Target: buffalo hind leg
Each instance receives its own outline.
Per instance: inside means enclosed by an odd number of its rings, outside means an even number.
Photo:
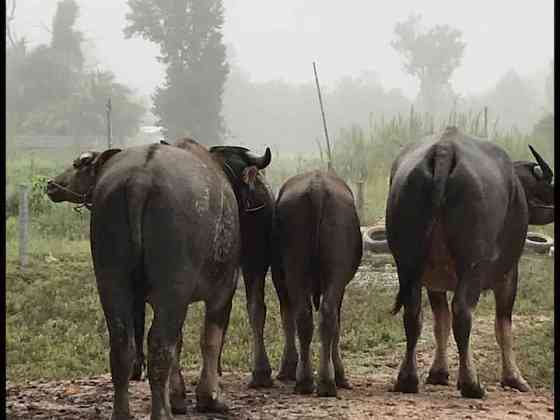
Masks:
[[[144,295],[137,292],[134,299],[134,330],[136,350],[136,358],[133,365],[132,374],[130,380],[135,381],[141,381],[143,369],[145,369],[144,344],[145,322],[145,300]]]
[[[197,403],[196,407],[199,412],[225,412],[228,408],[219,398],[220,391],[218,380],[218,366],[224,338],[224,332],[227,327],[230,315],[232,304],[232,295],[226,304],[220,308],[213,308],[206,302],[205,324],[201,337],[200,344],[203,361],[203,366],[199,381],[196,390]]]
[[[472,323],[472,314],[480,295],[480,284],[482,284],[482,272],[480,264],[469,269],[466,275],[460,273],[458,284],[456,288],[452,302],[453,320],[453,333],[458,348],[459,356],[459,370],[457,383],[457,387],[460,391],[463,397],[472,398],[482,398],[485,392],[480,383],[479,378],[474,365],[470,343],[470,335]]]
[[[309,296],[302,298],[296,308],[296,326],[300,349],[296,372],[296,379],[295,392],[299,394],[311,394],[314,389],[314,383],[312,370],[310,349],[313,333],[313,317],[312,308]]]
[[[136,356],[134,334],[133,293],[128,287],[127,276],[116,273],[97,273],[97,279],[99,294],[109,333],[110,351],[110,365],[112,381],[114,389],[112,420],[129,420],[130,416],[128,387],[134,361]]]
[[[517,367],[513,350],[512,321],[512,311],[516,295],[518,276],[518,269],[517,264],[506,277],[506,281],[497,281],[494,290],[494,294],[496,306],[495,331],[496,339],[501,350],[502,362],[502,377],[501,382],[502,386],[512,387],[526,393],[530,388]]]
[[[180,357],[182,349],[183,339],[183,333],[181,328],[176,347],[176,357],[174,358],[174,362],[172,366],[170,381],[170,398],[171,410],[173,414],[186,414],[187,410],[186,401],[186,388],[180,365]]]
[[[418,393],[418,382],[416,352],[416,347],[418,339],[421,334],[422,326],[421,283],[415,279],[410,291],[410,295],[408,299],[404,304],[403,322],[407,341],[405,356],[401,364],[394,391],[406,393]],[[413,281],[412,279],[407,281]]]
[[[341,323],[341,308],[343,299],[343,295],[339,300],[338,309],[338,326],[333,345],[333,360],[335,375],[335,381],[338,388],[348,389],[352,389],[352,386],[345,375],[345,371],[340,353],[339,343],[340,339]]]
[[[252,378],[249,384],[250,388],[270,387],[273,385],[271,377],[272,372],[265,348],[263,335],[266,316],[266,307],[264,299],[265,273],[251,274],[245,271],[244,274],[244,279],[246,291],[247,310],[253,333],[253,367]]]
[[[181,339],[181,332],[187,309],[184,300],[172,297],[168,297],[157,302],[154,306],[154,318],[148,336],[148,374],[152,397],[151,420],[173,420],[170,398],[172,383],[172,374],[174,369],[178,364],[178,343]]]
[[[436,343],[436,347],[434,357],[426,383],[434,385],[448,385],[449,381],[449,374],[447,354],[447,348],[451,325],[451,319],[446,292],[436,292],[428,290],[428,295],[433,315],[433,330]]]
[[[333,348],[335,344],[335,338],[339,332],[339,322],[338,313],[341,292],[333,293],[332,287],[324,295],[319,308],[320,316],[319,328],[321,341],[321,346],[319,375],[317,386],[317,394],[321,397],[336,397],[337,393],[333,360]]]
[[[295,380],[298,360],[298,355],[295,338],[296,332],[296,325],[293,310],[285,284],[285,277],[283,271],[272,265],[272,278],[279,300],[280,309],[284,335],[284,345],[280,368],[277,379],[281,381]]]

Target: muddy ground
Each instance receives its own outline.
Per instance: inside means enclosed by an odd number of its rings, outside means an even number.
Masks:
[[[387,378],[376,376],[358,376],[351,377],[355,389],[339,391],[339,397],[322,399],[312,396],[300,396],[293,394],[291,384],[276,382],[274,388],[263,390],[249,390],[246,386],[246,375],[237,373],[225,373],[222,379],[225,399],[230,407],[229,415],[200,415],[194,411],[194,387],[190,387],[187,394],[190,410],[186,415],[176,415],[175,419],[319,419],[323,418],[338,419],[452,419],[554,419],[552,395],[548,392],[531,392],[522,394],[513,390],[504,390],[498,386],[488,386],[488,397],[483,400],[472,400],[461,398],[453,386],[424,386],[419,394],[410,395],[388,392]],[[21,419],[110,419],[111,409],[112,386],[108,375],[70,381],[52,382],[34,382],[19,386],[7,385],[7,418],[12,420]],[[131,409],[135,419],[149,419],[150,396],[148,382],[134,382],[131,387]],[[195,372],[189,372],[192,378]]]
[[[538,389],[525,393],[503,388],[497,383],[484,383],[488,394],[484,400],[462,399],[455,387],[457,368],[457,358],[454,343],[449,346],[450,386],[422,385],[419,394],[402,394],[389,391],[392,382],[396,376],[404,348],[403,343],[391,352],[383,355],[359,354],[343,354],[350,380],[355,388],[351,390],[340,390],[337,398],[320,399],[314,396],[300,396],[293,393],[293,383],[276,382],[272,389],[251,390],[247,388],[249,372],[225,372],[221,380],[224,398],[231,409],[227,415],[202,415],[194,411],[195,399],[194,388],[199,372],[185,372],[185,378],[190,384],[187,389],[188,414],[174,416],[177,420],[188,419],[373,419],[554,419],[554,397],[550,389]],[[27,419],[66,419],[70,420],[110,419],[112,394],[111,376],[107,375],[56,382],[37,381],[20,384],[7,383],[7,418],[12,420]],[[493,318],[476,317],[472,335],[476,366],[481,371],[487,366],[495,366],[499,355],[494,336]],[[361,288],[374,281],[391,288],[396,282],[396,275],[390,256],[381,256],[366,260],[351,287]],[[431,319],[425,316],[423,332],[418,344],[418,368],[423,383],[432,360],[433,342]],[[148,419],[150,404],[149,383],[145,382],[131,382],[131,411],[135,419]],[[544,317],[513,316],[514,328],[526,329],[551,319]],[[493,363],[484,363],[492,359]]]
[[[226,415],[200,415],[194,411],[195,400],[194,389],[198,372],[190,371],[185,373],[185,378],[190,384],[187,389],[187,399],[190,411],[185,415],[176,415],[175,419],[319,419],[323,418],[336,419],[547,419],[554,419],[554,397],[550,389],[538,389],[525,393],[503,388],[497,383],[484,383],[488,394],[484,400],[462,399],[455,387],[457,364],[456,352],[450,347],[450,386],[422,385],[419,394],[403,394],[390,392],[389,388],[397,372],[403,349],[399,348],[393,352],[380,356],[360,355],[349,355],[345,358],[350,379],[354,387],[352,390],[340,390],[337,398],[318,398],[314,396],[300,396],[293,393],[293,383],[282,383],[276,380],[274,388],[257,390],[246,388],[249,373],[225,372],[221,380],[224,398],[231,411]],[[27,419],[66,419],[71,420],[110,419],[112,390],[109,374],[87,378],[54,382],[38,381],[15,385],[7,383],[7,418],[12,420]],[[484,369],[486,359],[498,357],[493,336],[493,319],[479,318],[473,327],[478,370]],[[131,411],[135,419],[148,419],[150,404],[149,383],[145,382],[131,382]],[[432,326],[426,321],[425,333],[418,343],[418,368],[423,383],[432,359],[433,341],[429,332]],[[514,317],[514,325],[523,328],[545,320],[540,318]]]

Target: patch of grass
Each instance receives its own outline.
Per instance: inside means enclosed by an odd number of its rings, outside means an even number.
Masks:
[[[108,335],[95,284],[88,241],[68,241],[50,245],[48,253],[37,253],[32,255],[29,266],[25,272],[21,271],[15,258],[8,256],[6,277],[7,375],[9,381],[18,382],[27,380],[73,378],[109,372],[108,351]],[[348,287],[342,309],[342,325],[341,348],[349,375],[379,373],[383,367],[385,373],[396,376],[405,341],[401,314],[395,317],[389,314],[395,294],[394,288],[372,287],[364,288]],[[553,367],[553,347],[552,320],[527,328],[527,324],[514,322],[515,346],[519,366],[532,386],[551,386]],[[522,259],[520,286],[514,314],[552,319],[553,307],[552,293],[553,265],[552,258],[528,256]],[[252,334],[246,311],[244,287],[241,283],[235,296],[223,359],[223,369],[250,372],[252,364]],[[278,368],[283,346],[283,338],[278,302],[271,280],[267,277],[266,294],[267,313],[265,340],[269,357],[274,370]],[[181,365],[187,369],[199,369],[201,365],[199,341],[204,312],[203,303],[197,303],[190,306],[183,332],[184,342]],[[488,382],[498,377],[500,365],[499,353],[492,332],[483,348],[493,348],[488,354],[489,364],[480,360],[478,364],[482,380]],[[493,326],[494,301],[490,292],[481,299],[474,319],[486,317]],[[319,345],[317,312],[315,318],[315,333],[312,347],[314,367],[318,367]],[[432,332],[426,323],[421,339],[430,343]],[[431,318],[426,296],[424,302],[425,321]],[[146,327],[150,325],[152,314],[148,306]],[[450,354],[456,350],[452,337],[450,343]],[[479,338],[474,336],[476,355]],[[430,354],[434,347],[430,344]]]

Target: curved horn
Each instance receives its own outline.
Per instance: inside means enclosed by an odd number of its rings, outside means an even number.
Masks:
[[[531,145],[528,145],[532,153],[539,165],[541,167],[543,171],[544,179],[548,180],[552,179],[553,175],[553,172],[549,166],[545,161],[536,151]]]
[[[267,167],[270,163],[271,161],[271,151],[269,147],[267,147],[265,152],[263,156],[259,156],[254,154],[250,152],[249,151],[245,152],[245,156],[249,159],[250,164],[257,166],[258,169],[263,169]]]

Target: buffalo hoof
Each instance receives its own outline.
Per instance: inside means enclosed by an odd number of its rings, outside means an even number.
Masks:
[[[522,392],[527,392],[531,390],[531,389],[527,382],[520,376],[510,376],[502,379],[501,384],[504,387],[510,387],[518,390]]]
[[[338,388],[347,389],[353,389],[353,387],[349,381],[345,378],[335,378],[336,385]]]
[[[171,410],[172,414],[186,414],[187,412],[187,407],[185,398],[181,397],[175,397],[171,396],[170,399]]]
[[[210,412],[215,413],[224,413],[228,411],[227,405],[218,399],[204,398],[197,397],[196,411],[204,413]]]
[[[111,420],[131,420],[134,418],[127,412],[117,412],[113,411],[111,418]]]
[[[447,370],[439,369],[437,370],[430,370],[429,373],[428,377],[426,380],[426,384],[435,385],[448,385],[449,383],[449,373]]]
[[[482,399],[485,395],[485,391],[479,383],[470,383],[464,382],[466,383],[458,383],[457,387],[460,391],[461,395],[465,398]]]
[[[296,382],[294,390],[295,393],[305,395],[312,394],[314,390],[314,383],[312,378],[307,378],[301,381],[297,382]]]
[[[271,376],[271,371],[253,372],[252,377],[248,385],[249,388],[269,388],[273,386],[273,382]]]
[[[419,382],[417,374],[409,374],[405,376],[401,373],[399,373],[397,381],[393,389],[394,392],[409,393],[419,393]]]
[[[131,377],[130,376],[130,381],[142,381],[142,364],[137,362],[135,362],[133,366]]]
[[[337,395],[336,383],[334,381],[328,382],[323,381],[319,381],[317,385],[317,395],[320,397],[336,397]]]
[[[296,371],[297,363],[293,363],[295,364],[288,364],[284,366],[282,366],[277,376],[277,379],[282,382],[291,381],[295,381],[296,379]]]
[[[278,381],[284,382],[295,381],[296,379],[295,371],[294,373],[288,373],[280,372],[276,377]]]

